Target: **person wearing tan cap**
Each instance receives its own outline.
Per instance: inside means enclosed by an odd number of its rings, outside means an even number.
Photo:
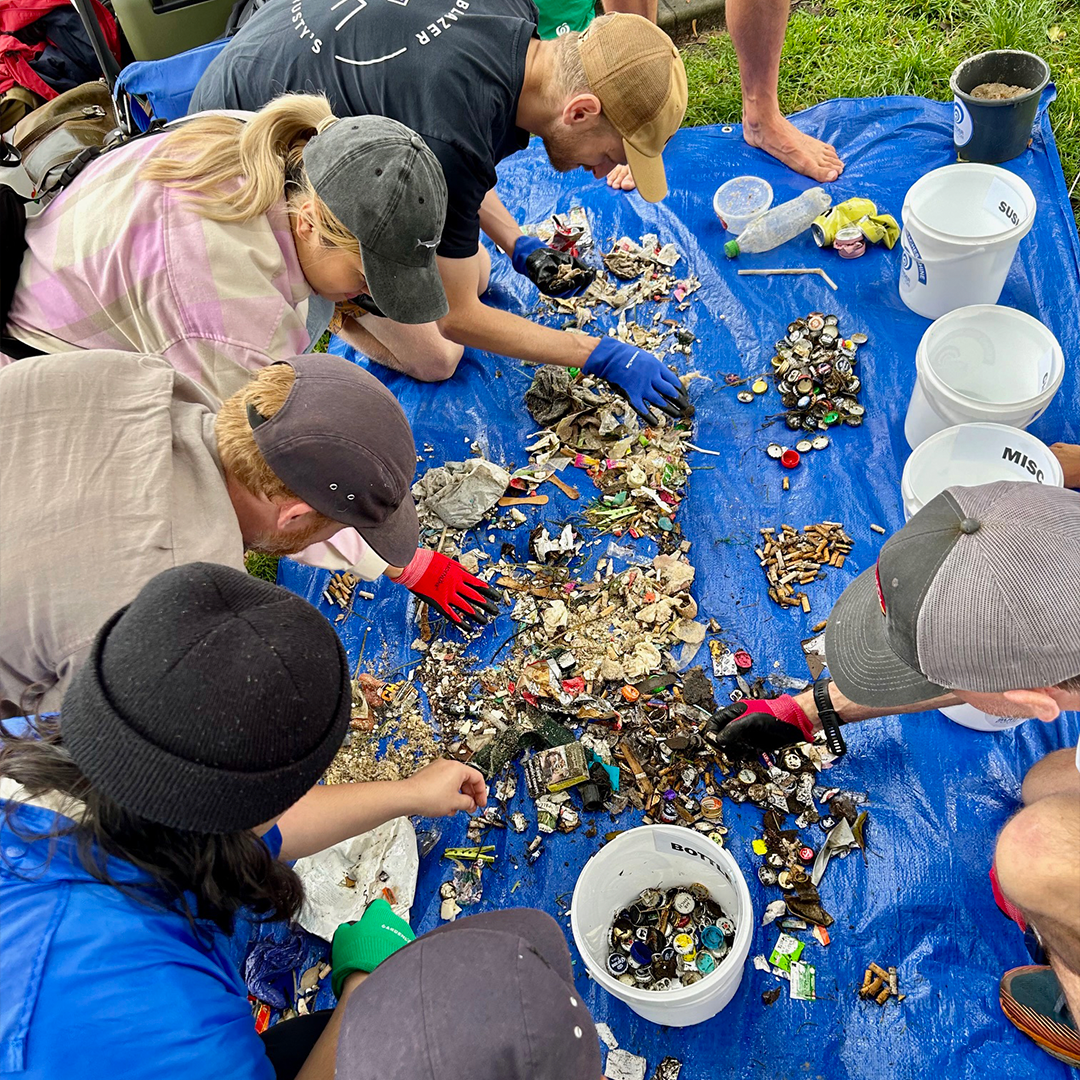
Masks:
[[[837,180],[844,167],[834,147],[800,131],[781,112],[778,96],[779,67],[790,7],[789,0],[727,0],[723,18],[737,54],[741,82],[743,109],[743,137],[751,146],[758,147],[795,171],[822,183]],[[553,38],[571,31],[584,31],[595,18],[595,0],[538,0],[540,37]],[[658,0],[601,0],[604,13],[626,12],[638,14],[657,22]],[[607,175],[608,186],[626,191],[636,187],[629,165],[618,165]]]
[[[435,322],[410,326],[384,317],[371,303],[343,321],[339,334],[371,358],[429,382],[451,377],[466,346],[529,361],[581,368],[608,380],[645,416],[655,407],[678,415],[687,405],[679,379],[654,355],[613,340],[565,334],[481,303],[491,262],[478,240],[481,229],[512,258],[516,269],[544,288],[569,256],[545,249],[523,234],[494,192],[497,163],[527,144],[530,133],[541,138],[553,167],[562,172],[584,167],[602,180],[615,165],[630,163],[643,198],[656,202],[668,193],[661,153],[682,122],[687,100],[686,74],[676,47],[661,29],[639,15],[617,14],[599,18],[584,32],[541,42],[533,0],[409,0],[408,5],[337,0],[274,0],[255,14],[210,65],[195,91],[191,109],[256,109],[282,91],[325,92],[339,114],[380,114],[405,124],[424,138],[443,168],[448,194],[446,225],[434,245],[450,312]]]

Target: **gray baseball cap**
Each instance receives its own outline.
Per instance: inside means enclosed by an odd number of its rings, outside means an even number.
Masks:
[[[270,468],[295,494],[330,519],[355,528],[375,552],[393,566],[405,566],[416,554],[419,535],[418,518],[410,489],[417,461],[411,429],[397,399],[368,371],[342,358],[327,354],[311,354],[284,361],[295,370],[295,381],[281,409],[266,419],[249,403],[248,418],[256,444]]]
[[[449,309],[435,258],[445,219],[448,193],[440,164],[422,138],[409,128],[389,118],[369,115],[337,120],[309,140],[302,153],[306,172],[319,197],[359,241],[365,274],[375,303],[387,317],[404,324],[427,324],[445,316]]]
[[[504,909],[457,920],[419,938],[382,963],[349,997],[337,1046],[336,1080],[386,1080],[391,1077],[413,1080],[447,1080],[456,1076],[470,1080],[600,1080],[602,1073],[598,1036],[592,1018],[574,986],[570,954],[562,931],[551,915],[532,909]]]
[[[828,618],[824,650],[831,677],[844,695],[858,704],[888,707],[915,704],[955,689],[988,693],[1055,685],[1080,673],[1080,493],[1036,483],[1004,481],[977,487],[952,487],[933,499],[882,547],[876,567],[860,575],[843,593]]]

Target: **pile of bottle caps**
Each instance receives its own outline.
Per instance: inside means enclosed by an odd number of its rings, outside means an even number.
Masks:
[[[771,360],[776,386],[787,412],[786,423],[789,430],[822,431],[841,423],[857,426],[862,423],[865,409],[857,400],[863,381],[855,372],[858,350],[869,340],[865,333],[853,333],[847,338],[841,334],[838,315],[812,312],[804,318],[799,318],[788,325],[786,335],[776,342],[776,351]]]
[[[617,913],[609,932],[610,952],[606,961],[607,972],[624,984],[653,991],[667,991],[690,985],[714,973],[730,950],[736,931],[735,923],[712,897],[707,887],[698,882],[665,890],[654,888],[645,889],[630,906]]]

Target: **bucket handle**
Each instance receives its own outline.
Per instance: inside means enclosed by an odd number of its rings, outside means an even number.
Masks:
[[[936,267],[951,264],[975,256],[983,254],[988,250],[985,245],[955,256],[939,259],[934,259],[931,263]]]

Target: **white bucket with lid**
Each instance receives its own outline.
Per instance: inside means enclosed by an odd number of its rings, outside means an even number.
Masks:
[[[1036,318],[1012,308],[988,304],[960,308],[936,320],[925,332],[916,351],[917,378],[905,420],[905,437],[913,449],[936,431],[972,421],[987,421],[1024,429],[1043,413],[1061,385],[1065,368],[1063,352],[1054,334]]]
[[[1047,446],[1029,433],[1005,425],[975,422],[948,428],[929,437],[911,453],[902,471],[901,490],[906,521],[945,489],[954,486],[974,486],[1004,480],[1033,482],[1063,487],[1063,473],[1059,462]]]
[[[958,705],[943,708],[938,710],[949,719],[958,724],[972,730],[988,732],[997,732],[1011,729],[1026,722],[1026,718],[1002,717],[986,713],[967,703]]]
[[[900,297],[910,309],[927,318],[935,319],[956,308],[968,305],[997,303],[1018,246],[1033,226],[1037,203],[1029,185],[1007,170],[988,164],[962,163],[935,169],[918,180],[906,194],[902,210]]]
[[[578,879],[571,904],[571,926],[574,939],[591,977],[607,991],[650,1022],[681,1028],[711,1019],[730,1002],[741,982],[754,930],[754,918],[748,886],[733,857],[706,837],[686,828],[661,824],[633,828],[615,837],[587,862]],[[697,882],[708,888],[712,897],[736,924],[736,935],[728,953],[712,973],[691,985],[668,991],[652,991],[622,984],[606,970],[610,926],[618,912],[631,904],[645,888],[667,889]]]

